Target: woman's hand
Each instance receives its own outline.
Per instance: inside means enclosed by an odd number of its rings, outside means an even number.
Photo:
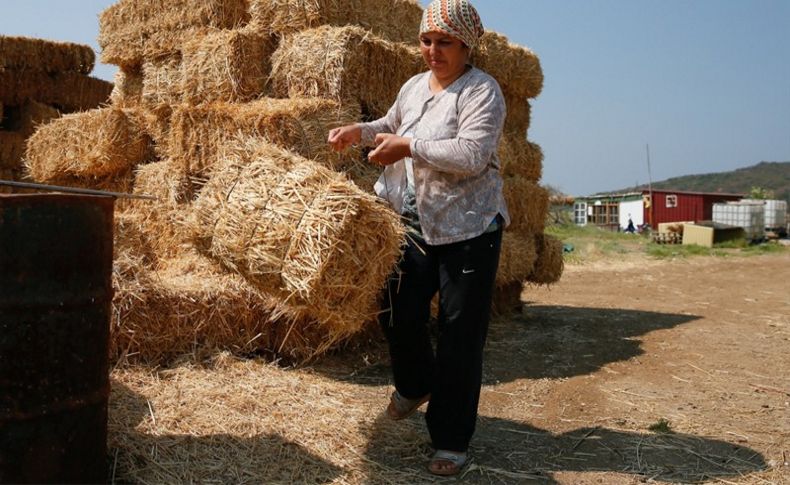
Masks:
[[[373,162],[383,166],[389,165],[403,159],[411,156],[411,151],[410,147],[411,139],[391,134],[379,133],[375,137],[376,148],[368,154],[368,159]]]
[[[330,130],[328,136],[328,142],[334,151],[340,152],[352,145],[360,143],[361,139],[361,126],[354,124],[352,125],[348,125]]]

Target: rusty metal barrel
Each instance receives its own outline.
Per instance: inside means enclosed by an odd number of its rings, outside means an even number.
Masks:
[[[0,483],[94,483],[107,481],[107,409],[109,390],[108,354],[110,310],[112,296],[113,198],[96,196],[43,194],[0,196]]]

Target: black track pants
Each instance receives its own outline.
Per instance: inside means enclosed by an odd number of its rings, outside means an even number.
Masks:
[[[386,309],[381,315],[381,325],[388,340],[396,390],[405,397],[416,398],[431,393],[426,420],[435,449],[466,451],[475,429],[482,377],[482,356],[489,322],[491,302],[501,245],[502,229],[466,241],[440,246],[429,246],[422,239],[411,236],[399,267],[400,275],[393,276],[388,283]],[[431,299],[439,291],[439,333],[435,353],[432,346],[428,329]]]

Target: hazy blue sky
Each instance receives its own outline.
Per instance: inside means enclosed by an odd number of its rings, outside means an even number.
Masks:
[[[647,181],[645,145],[649,143],[654,181],[680,175],[730,170],[763,161],[790,161],[790,0],[479,0],[475,3],[487,28],[506,34],[513,42],[530,47],[540,56],[546,80],[542,95],[533,102],[533,121],[528,137],[542,146],[545,152],[544,181],[575,195],[616,189]],[[0,34],[29,36],[90,44],[97,49],[98,15],[113,0],[0,0]],[[114,67],[98,65],[94,75],[111,80]]]

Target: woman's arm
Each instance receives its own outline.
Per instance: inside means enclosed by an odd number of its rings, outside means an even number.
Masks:
[[[492,83],[485,83],[473,89],[465,99],[461,101],[458,123],[459,127],[457,136],[451,139],[439,140],[412,139],[410,145],[412,158],[418,163],[425,163],[436,170],[461,175],[473,175],[482,172],[490,161],[492,154],[496,151],[504,123],[506,111],[504,100],[497,86]]]
[[[400,94],[385,116],[377,120],[366,123],[359,123],[361,130],[361,143],[366,146],[374,146],[376,135],[382,133],[394,134],[400,123],[400,110],[399,108]]]

